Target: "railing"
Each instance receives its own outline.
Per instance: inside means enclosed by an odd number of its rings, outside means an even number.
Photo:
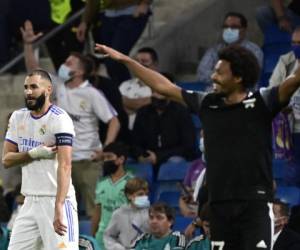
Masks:
[[[68,18],[66,22],[56,27],[47,33],[40,39],[34,43],[33,42],[33,47],[36,48],[38,47],[54,36],[59,32],[69,26],[75,21],[83,14],[84,10],[84,8],[83,8],[74,14],[69,18]],[[11,60],[5,65],[1,68],[0,69],[0,75],[2,74],[13,67],[15,65],[24,58],[24,52],[21,53]]]

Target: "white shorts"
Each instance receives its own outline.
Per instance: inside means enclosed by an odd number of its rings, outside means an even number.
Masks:
[[[78,240],[79,236],[77,208],[77,205],[75,197],[66,199],[64,207],[64,223],[67,227],[67,233],[63,236],[58,235],[54,230],[53,224],[55,205],[55,197],[37,196],[27,196],[21,209],[16,219],[12,229],[12,233],[8,249],[11,250],[41,250],[39,249],[48,250],[78,250]]]

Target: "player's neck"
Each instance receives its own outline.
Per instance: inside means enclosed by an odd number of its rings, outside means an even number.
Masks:
[[[46,101],[42,108],[38,110],[31,111],[31,114],[36,117],[37,117],[41,116],[47,112],[52,104],[48,101]]]

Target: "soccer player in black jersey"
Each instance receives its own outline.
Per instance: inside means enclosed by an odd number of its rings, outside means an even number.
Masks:
[[[290,98],[300,85],[300,68],[296,72],[278,87],[261,89],[255,92],[250,91],[258,81],[259,73],[259,67],[255,56],[244,48],[232,46],[220,51],[219,56],[212,78],[216,91],[212,93],[185,91],[174,84],[158,73],[144,67],[132,59],[104,45],[96,45],[96,50],[126,65],[134,74],[155,91],[171,99],[184,104],[190,108],[192,112],[198,114],[202,122],[205,136],[205,143],[207,166],[207,179],[210,207],[212,250],[235,250],[272,249],[273,217],[271,203],[273,198],[272,179],[272,132],[271,125],[273,117],[288,103]]]

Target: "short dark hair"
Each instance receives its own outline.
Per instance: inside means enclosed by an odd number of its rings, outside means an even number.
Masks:
[[[260,67],[257,59],[253,53],[247,49],[237,45],[231,45],[219,51],[218,55],[220,60],[224,60],[230,63],[230,67],[233,75],[242,78],[242,82],[245,89],[253,87],[258,82],[260,71]]]
[[[95,63],[92,58],[91,58],[88,56],[86,56],[78,52],[71,52],[70,55],[75,57],[79,59],[80,64],[84,72],[83,77],[84,80],[88,79],[91,75],[95,68]]]
[[[273,202],[274,205],[278,205],[280,208],[280,214],[281,216],[285,216],[289,217],[290,212],[288,204],[284,202],[279,199],[275,199]]]
[[[156,51],[153,48],[149,47],[144,47],[140,48],[137,52],[138,53],[146,53],[150,54],[151,57],[153,62],[158,62],[159,58],[158,60],[158,55]]]
[[[124,143],[120,142],[113,142],[107,145],[103,148],[103,152],[110,152],[115,154],[119,157],[123,156],[125,159],[127,158],[129,149],[128,148]]]
[[[150,206],[149,211],[149,215],[153,212],[157,212],[165,214],[168,220],[173,222],[174,224],[175,220],[175,213],[174,209],[167,204],[168,203],[162,202],[157,202]]]
[[[52,81],[50,76],[48,72],[42,69],[34,69],[34,70],[30,72],[27,76],[30,77],[36,75],[40,76],[43,79],[49,81],[52,85]]]
[[[227,18],[232,16],[235,17],[239,18],[240,20],[241,25],[243,28],[247,28],[248,26],[248,22],[245,16],[242,14],[238,12],[228,12],[225,16],[223,22],[224,23]]]

